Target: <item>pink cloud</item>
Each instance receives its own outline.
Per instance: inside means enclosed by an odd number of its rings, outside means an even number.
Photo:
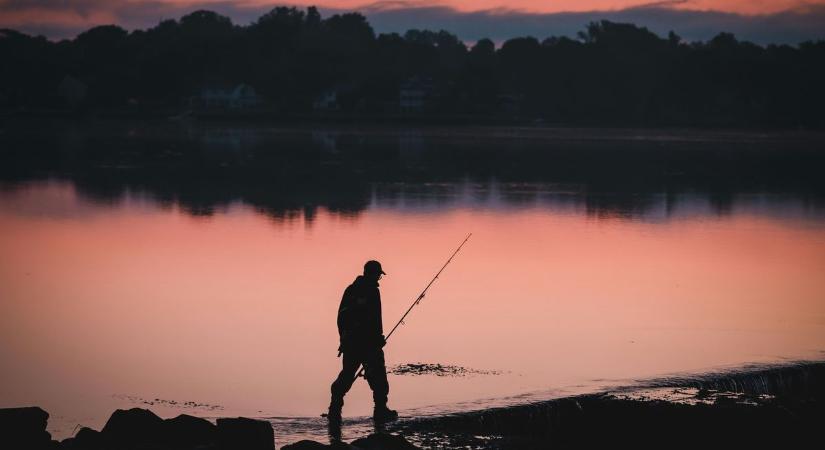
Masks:
[[[358,0],[294,0],[286,2],[301,7],[318,4],[325,16],[339,12],[357,10],[365,14],[378,32],[403,32],[410,28],[448,29],[469,42],[488,36],[500,40],[516,36],[573,35],[590,21],[603,19],[633,22],[664,34],[672,29],[689,39],[706,39],[721,31],[730,31],[757,42],[795,42],[825,37],[820,30],[825,8],[825,0],[802,1],[798,0],[664,0],[660,1],[620,0],[559,0],[551,2],[532,0],[384,0],[380,1]],[[0,0],[0,26],[55,38],[71,37],[95,25],[116,24],[128,29],[152,27],[164,19],[178,18],[197,9],[209,9],[228,16],[237,24],[248,24],[273,7],[285,2],[266,0],[72,0],[58,2],[49,0]]]

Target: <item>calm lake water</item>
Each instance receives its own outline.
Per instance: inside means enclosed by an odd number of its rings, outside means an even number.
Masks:
[[[743,364],[822,358],[825,345],[825,210],[809,193],[775,188],[726,190],[723,196],[696,189],[620,191],[531,179],[384,179],[358,185],[356,198],[321,200],[304,190],[283,188],[276,203],[259,201],[258,188],[201,198],[207,188],[170,187],[157,181],[123,182],[112,176],[106,182],[75,176],[28,176],[3,183],[0,198],[0,406],[39,405],[51,413],[49,429],[57,439],[72,435],[78,424],[100,428],[114,408],[149,407],[164,417],[184,413],[210,417],[239,415],[272,419],[278,446],[302,437],[322,437],[326,431],[317,416],[329,402],[329,385],[339,370],[335,321],[340,295],[368,259],[380,259],[388,275],[381,281],[385,330],[392,326],[468,232],[472,238],[386,347],[387,364],[438,363],[494,372],[455,377],[390,375],[390,403],[404,415],[442,413],[585,392],[644,378],[736,367]],[[367,384],[360,380],[347,397],[344,415],[355,418],[372,412]],[[357,419],[343,437],[353,436],[365,422]],[[282,199],[298,199],[284,207]]]

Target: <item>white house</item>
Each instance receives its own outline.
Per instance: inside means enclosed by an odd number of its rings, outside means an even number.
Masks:
[[[402,83],[399,88],[399,107],[402,112],[421,112],[427,109],[430,105],[434,96],[434,87],[431,79],[416,76],[408,79]]]
[[[232,109],[244,109],[254,107],[259,105],[263,102],[252,86],[245,84],[240,84],[232,88],[216,88],[212,87],[202,89],[200,93],[189,100],[193,107]]]
[[[313,102],[313,109],[317,111],[332,111],[339,110],[340,106],[338,102],[338,91],[335,89],[331,89],[321,93]]]

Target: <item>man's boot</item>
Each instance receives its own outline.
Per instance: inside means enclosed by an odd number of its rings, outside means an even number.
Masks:
[[[374,409],[374,413],[373,417],[376,422],[386,422],[395,420],[399,417],[397,411],[389,409],[385,404],[376,404]]]

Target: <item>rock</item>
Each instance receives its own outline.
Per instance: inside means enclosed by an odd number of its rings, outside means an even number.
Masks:
[[[100,432],[86,427],[83,427],[77,432],[75,436],[64,440],[61,443],[61,450],[102,450],[105,446]]]
[[[356,447],[350,445],[346,443],[338,441],[328,445],[309,440],[304,440],[282,447],[281,450],[361,450]]]
[[[365,438],[358,439],[349,444],[342,442],[335,442],[329,445],[309,440],[304,440],[282,447],[281,450],[417,450],[419,449],[401,436],[382,433],[380,434],[373,434]]]
[[[171,419],[164,420],[148,410],[137,408],[127,410],[118,410],[114,412],[100,433],[84,427],[75,437],[65,440],[61,447],[66,450],[138,450],[274,450],[274,432],[269,422],[244,418],[218,419],[217,426],[205,419],[183,414]]]
[[[101,431],[102,438],[110,445],[125,447],[133,447],[142,444],[156,444],[164,441],[164,420],[148,410],[137,408],[126,410],[116,410],[111,416]]]
[[[281,447],[281,450],[329,450],[331,445],[326,445],[315,441],[309,440],[301,440],[301,441],[288,445]]]
[[[332,443],[329,445],[330,450],[361,450],[361,449],[341,441],[337,441]]]
[[[358,439],[351,443],[352,446],[365,450],[420,450],[416,446],[407,441],[406,439],[399,435],[395,435],[384,433],[374,433],[367,437]]]
[[[211,445],[217,445],[217,427],[208,420],[184,414],[171,419],[164,420],[164,440],[174,448],[188,448],[203,447]]]
[[[46,431],[49,414],[39,407],[22,407],[20,408],[8,408],[0,409],[0,446],[4,448],[15,448],[36,450],[53,448],[53,444],[50,433]]]
[[[238,417],[240,418],[221,418],[217,420],[217,431],[219,443],[222,449],[229,450],[275,450],[274,438],[274,434],[271,423],[264,421]]]

